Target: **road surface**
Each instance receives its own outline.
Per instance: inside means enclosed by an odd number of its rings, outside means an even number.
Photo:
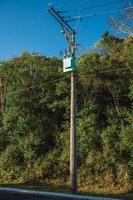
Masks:
[[[82,199],[87,200],[133,200],[132,196],[125,196],[117,198],[109,197],[111,198],[106,197],[90,196],[75,195],[67,194],[57,193],[45,192],[37,191],[27,190],[11,188],[0,188],[0,200],[84,200]]]
[[[54,198],[55,197],[50,198],[52,197],[47,197],[36,195],[24,194],[12,193],[4,192],[0,192],[0,200],[69,200],[66,198],[62,198],[56,197]],[[75,200],[77,199],[72,199]]]

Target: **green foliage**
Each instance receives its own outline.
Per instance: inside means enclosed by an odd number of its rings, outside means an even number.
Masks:
[[[63,74],[62,69],[62,61],[56,58],[49,58],[37,53],[31,54],[24,52],[20,57],[16,57],[4,63],[0,66],[0,78],[2,81],[2,86],[0,104],[4,108],[0,114],[0,175],[1,183],[26,182],[44,182],[56,179],[68,181],[69,177],[69,130],[70,108],[70,81],[69,76]],[[78,180],[81,185],[98,185],[99,187],[108,186],[125,188],[124,184],[129,188],[133,179],[133,119],[132,115],[133,101],[133,83],[132,68],[133,62],[132,57],[133,45],[128,42],[129,38],[125,39],[116,38],[106,33],[98,44],[96,49],[92,52],[81,56],[78,60],[78,68],[76,88],[77,102],[77,136],[78,158]],[[4,98],[4,104],[1,103]]]

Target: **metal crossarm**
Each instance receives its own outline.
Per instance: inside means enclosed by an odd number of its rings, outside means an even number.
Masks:
[[[70,35],[75,34],[76,34],[74,30],[70,27],[68,23],[64,21],[66,20],[63,19],[63,17],[61,17],[57,11],[51,6],[48,7],[48,12],[59,22],[61,26],[65,28],[66,30]]]

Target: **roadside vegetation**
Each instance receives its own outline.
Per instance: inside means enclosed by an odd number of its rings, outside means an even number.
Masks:
[[[69,183],[69,146],[70,92],[70,75],[62,73],[62,61],[54,57],[49,57],[36,53],[31,54],[24,52],[21,56],[13,58],[5,62],[1,62],[0,69],[0,184],[20,184],[24,183],[35,184],[44,184],[48,183],[65,184]],[[133,37],[121,38],[116,38],[106,33],[97,44],[94,50],[85,54],[80,56],[77,61],[78,66],[76,87],[77,118],[78,180],[80,191],[96,191],[106,193],[120,193],[132,190],[133,182]]]

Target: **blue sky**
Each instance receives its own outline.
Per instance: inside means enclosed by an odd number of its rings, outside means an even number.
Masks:
[[[50,56],[59,56],[60,50],[62,50],[66,47],[66,43],[64,38],[61,33],[61,29],[58,23],[47,13],[45,13],[49,2],[52,0],[0,0],[0,23],[1,27],[0,32],[0,60],[4,60],[21,54],[24,51],[35,52],[39,52],[45,55]],[[95,16],[87,18],[86,20],[82,21],[81,25],[78,31],[77,40],[80,44],[83,49],[89,46],[93,46],[98,39],[102,36],[105,31],[111,32],[111,27],[107,24],[108,19],[112,16],[118,17],[119,13],[115,13],[117,14],[101,15]],[[112,0],[64,0],[54,0],[53,4],[57,9],[66,10],[70,11],[64,15],[79,15],[79,8],[84,8],[103,3],[111,2]],[[119,8],[125,6],[125,1],[110,5],[93,9],[87,10],[84,14],[108,11],[111,9]],[[70,24],[74,27],[77,27],[77,22]]]

